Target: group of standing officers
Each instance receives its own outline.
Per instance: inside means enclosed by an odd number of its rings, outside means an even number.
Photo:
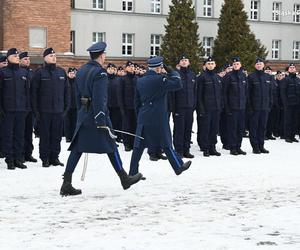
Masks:
[[[170,115],[173,119],[173,141],[175,150],[181,158],[195,158],[190,152],[192,130],[194,119],[194,110],[197,114],[197,142],[205,157],[222,155],[216,150],[217,138],[219,134],[224,149],[229,150],[231,155],[246,155],[241,147],[243,138],[248,130],[251,145],[255,154],[270,153],[264,146],[265,139],[274,139],[279,136],[290,143],[299,141],[294,136],[299,133],[300,95],[300,80],[297,76],[295,64],[290,63],[284,72],[279,72],[273,77],[271,67],[265,67],[264,60],[260,58],[255,59],[253,72],[249,76],[243,68],[240,58],[236,57],[220,71],[216,71],[216,63],[212,57],[207,58],[203,64],[203,71],[197,75],[191,70],[188,56],[182,55],[178,60],[176,70],[180,76],[183,88],[168,94],[167,106]],[[64,133],[67,142],[71,142],[76,125],[77,116],[75,80],[77,68],[69,68],[67,72],[56,65],[56,54],[52,48],[47,48],[43,53],[44,65],[34,71],[30,69],[30,58],[27,52],[19,53],[16,48],[10,48],[5,56],[0,56],[0,124],[1,128],[0,143],[0,149],[1,157],[5,159],[8,169],[26,168],[25,162],[38,162],[32,155],[33,149],[32,139],[33,131],[40,138],[39,147],[39,155],[43,167],[63,165],[59,159],[61,148],[61,140]],[[117,67],[109,62],[106,69],[108,80],[108,98],[107,103],[113,128],[134,134],[136,133],[137,121],[135,107],[135,99],[137,79],[143,77],[147,70],[144,66],[129,61],[122,67]],[[117,142],[124,144],[125,151],[131,151],[134,146],[134,137],[127,134],[117,134]],[[149,146],[148,151],[151,160],[167,159],[162,149]]]

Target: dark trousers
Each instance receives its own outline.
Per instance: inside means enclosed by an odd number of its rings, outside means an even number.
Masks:
[[[48,160],[52,160],[57,159],[61,150],[61,144],[60,146],[62,136],[63,126],[63,120],[62,113],[41,113],[40,122],[39,120],[40,140],[39,147],[40,159],[43,161]]]
[[[227,115],[227,127],[228,141],[228,145],[231,151],[232,150],[236,150],[240,148],[242,143],[243,135],[245,128],[245,110],[233,110],[231,114],[232,115]]]
[[[264,141],[268,116],[269,111],[265,110],[257,110],[259,111],[255,111],[250,115],[249,116],[249,136],[251,145],[253,149],[262,149],[264,146]]]
[[[2,125],[2,148],[6,158],[6,161],[19,160],[21,160],[23,155],[24,145],[24,138],[25,122],[26,112],[6,112]]]
[[[216,110],[212,110],[210,111],[206,111],[205,115],[203,115],[201,123],[200,140],[200,144],[202,149],[205,150],[210,150],[215,149],[215,146],[217,142],[217,136],[219,128],[219,121],[220,111]]]
[[[120,108],[116,107],[109,107],[109,111],[110,117],[112,124],[113,128],[118,130],[122,130],[122,116],[120,110]],[[123,136],[119,133],[116,133],[117,137],[117,140],[120,140],[122,137]]]
[[[69,110],[66,115],[64,119],[64,134],[66,138],[66,139],[71,140],[73,138],[74,132],[76,128],[77,118],[77,109],[69,109]]]
[[[139,172],[139,162],[145,148],[144,147],[140,147],[138,148],[134,148],[133,151],[131,158],[129,175],[133,176]],[[174,171],[178,170],[183,165],[183,161],[182,160],[175,151],[170,147],[166,148],[162,148],[165,153]]]
[[[34,148],[33,145],[33,114],[32,112],[28,112],[26,117],[25,124],[25,129],[24,140],[25,138],[24,145],[24,156],[31,156]]]
[[[174,126],[173,137],[173,141],[176,152],[180,153],[181,154],[188,152],[189,152],[190,146],[192,129],[193,121],[193,109],[191,108],[183,108],[178,110],[178,112],[174,113],[173,116]]]
[[[300,109],[299,105],[292,105],[294,106],[289,106],[285,107],[284,112],[284,135],[286,139],[293,139],[295,136],[296,135],[299,122],[299,115]]]
[[[227,117],[226,112],[222,111],[224,112],[221,112],[220,116],[219,129],[219,133],[221,141],[224,147],[227,147],[229,145],[228,140],[228,136],[227,121]]]
[[[149,156],[155,156],[153,157],[160,155],[162,153],[162,149],[159,147],[148,147],[147,154],[148,152]]]
[[[133,109],[125,109],[124,111],[124,115],[122,118],[122,127],[124,131],[129,132],[134,134],[136,131],[136,122],[137,124],[135,110]],[[133,148],[134,142],[134,138],[135,137],[124,134],[123,135],[123,141],[124,145],[129,147],[132,148]]]
[[[273,106],[268,116],[267,126],[266,131],[266,135],[267,137],[271,137],[274,134],[279,134],[280,120],[280,110],[278,106]]]
[[[70,153],[67,163],[66,168],[66,170],[64,171],[73,173],[79,161],[82,154],[81,152],[78,152],[74,150]],[[117,150],[112,153],[109,153],[107,154],[109,158],[112,165],[117,173],[123,171],[122,162],[118,151]]]

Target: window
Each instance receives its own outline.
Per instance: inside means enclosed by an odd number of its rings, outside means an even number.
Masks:
[[[70,53],[71,51],[74,55],[75,53],[75,31],[71,31],[70,34]]]
[[[250,20],[258,20],[259,18],[259,1],[251,1],[250,17]]]
[[[161,12],[161,1],[159,0],[151,0],[151,13],[158,14],[162,13]]]
[[[46,45],[47,37],[47,32],[46,28],[38,27],[30,27],[29,30],[29,47],[34,48],[46,48],[47,44]]]
[[[293,21],[296,23],[300,23],[300,4],[295,4],[294,7],[293,17]]]
[[[161,35],[151,35],[151,39],[150,54],[152,56],[158,56],[160,53],[161,37]]]
[[[99,9],[103,10],[104,8],[104,0],[93,0],[93,9]]]
[[[280,16],[281,10],[281,3],[279,2],[273,2],[272,16],[272,20],[278,22],[280,22],[280,18],[281,14]]]
[[[133,56],[133,38],[134,34],[122,34],[122,55],[125,56]]]
[[[213,39],[213,37],[203,37],[203,48],[205,53],[204,57],[206,57],[206,58],[210,56],[212,56]]]
[[[212,0],[203,0],[203,16],[208,17],[212,17]]]
[[[300,50],[300,41],[294,41],[293,44],[293,59],[298,60],[300,57],[299,58]]]
[[[75,7],[75,0],[70,0],[71,8],[74,9]]]
[[[272,59],[279,59],[280,57],[280,47],[281,41],[279,40],[273,40],[272,43]]]
[[[122,5],[122,10],[128,12],[132,12],[133,10],[133,0],[123,0]]]
[[[105,33],[103,32],[93,32],[93,39],[92,37],[93,41],[91,42],[95,43],[100,42],[105,42]]]

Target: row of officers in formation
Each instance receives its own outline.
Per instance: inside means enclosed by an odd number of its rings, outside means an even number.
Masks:
[[[280,137],[289,143],[298,142],[294,135],[299,134],[300,94],[300,80],[297,76],[295,64],[290,63],[283,73],[279,71],[274,76],[270,67],[265,67],[264,60],[260,58],[256,59],[252,73],[248,75],[243,68],[240,58],[236,57],[220,71],[216,72],[216,63],[212,57],[207,58],[203,65],[203,71],[197,75],[190,69],[189,58],[183,55],[178,60],[176,70],[180,75],[183,88],[174,92],[169,92],[166,104],[170,115],[173,119],[173,141],[175,150],[181,158],[194,158],[190,151],[194,112],[197,112],[197,142],[205,157],[222,155],[216,150],[217,138],[219,134],[224,149],[229,150],[232,155],[246,155],[241,147],[243,138],[248,131],[253,154],[270,153],[264,146],[265,139],[274,139]],[[30,68],[30,58],[27,52],[19,53],[16,48],[10,48],[5,56],[0,56],[0,124],[1,128],[0,145],[1,157],[5,159],[8,169],[26,168],[25,161],[38,162],[32,155],[33,149],[32,136],[34,131],[39,138],[39,155],[43,167],[63,165],[59,159],[62,135],[66,137],[67,142],[71,142],[76,126],[77,115],[75,86],[76,68],[69,68],[67,74],[63,68],[56,66],[56,54],[52,48],[47,48],[43,53],[44,65],[33,72]],[[135,134],[137,125],[135,106],[136,81],[146,73],[146,68],[129,61],[122,67],[117,67],[109,62],[106,69],[109,81],[107,103],[113,128]],[[134,144],[134,137],[124,134],[117,134],[117,142],[123,143],[126,151],[132,151]],[[148,152],[151,160],[167,159],[161,148],[149,147]],[[163,68],[162,74],[166,73]]]

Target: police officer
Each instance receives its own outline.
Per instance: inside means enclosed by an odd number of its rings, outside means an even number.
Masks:
[[[32,133],[33,135],[33,115],[31,107],[30,99],[28,99],[28,111],[26,117],[25,125],[24,148],[24,161],[33,162],[37,162],[37,158],[36,160],[32,155],[32,154],[34,148],[33,143]],[[19,57],[20,59],[20,67],[26,70],[27,72],[27,77],[29,85],[29,89],[30,87],[30,82],[32,78],[33,74],[33,71],[34,70],[30,69],[30,58],[27,51],[23,51],[25,52],[20,53]]]
[[[169,70],[170,74],[168,78],[161,74],[163,65],[163,58],[160,56],[148,59],[148,64],[149,70],[144,77],[138,79],[136,94],[136,108],[138,119],[137,129],[136,134],[144,138],[143,139],[136,137],[130,165],[130,175],[138,174],[139,163],[145,147],[159,147],[163,149],[166,154],[171,165],[175,173],[179,175],[190,167],[191,161],[184,163],[173,149],[172,144],[171,134],[168,116],[167,103],[167,92],[172,91],[179,90],[182,86],[178,72]]]
[[[61,195],[76,195],[81,194],[81,190],[73,188],[72,183],[72,175],[83,152],[88,153],[107,153],[112,165],[119,176],[124,189],[128,189],[132,185],[136,183],[143,177],[140,173],[132,177],[128,176],[122,166],[122,163],[115,142],[110,136],[108,129],[111,128],[111,123],[107,106],[107,91],[108,79],[106,71],[102,66],[105,61],[106,55],[105,51],[107,43],[101,42],[94,44],[88,49],[91,59],[88,63],[82,66],[78,72],[76,80],[77,95],[76,100],[78,108],[78,120],[75,134],[69,149],[71,152],[69,157],[64,175],[64,180],[60,192]]]
[[[274,135],[280,137],[282,140],[284,137],[284,109],[281,97],[281,85],[285,76],[284,72],[280,71],[277,71],[276,76],[276,81],[278,88],[277,86],[278,98],[279,113],[278,130],[278,135]]]
[[[73,137],[76,126],[77,118],[76,96],[75,82],[77,70],[75,67],[69,67],[67,71],[69,86],[70,90],[70,103],[69,108],[65,117],[64,118],[64,133],[66,138],[66,142],[71,142],[71,141]]]
[[[243,136],[245,125],[245,115],[247,96],[247,78],[243,71],[241,61],[239,57],[234,57],[232,60],[232,70],[228,70],[226,75],[223,80],[223,90],[224,110],[226,114],[227,139],[229,151],[231,155],[245,155],[246,153],[241,148]]]
[[[205,64],[206,70],[197,80],[197,112],[202,118],[200,132],[200,144],[203,151],[203,156],[208,157],[211,155],[218,156],[222,155],[216,149],[218,129],[219,129],[219,118],[222,106],[222,102],[221,98],[222,90],[221,78],[217,74],[215,71],[216,63],[212,57],[208,57]]]
[[[120,65],[117,69],[117,76],[120,77],[127,75],[126,74],[123,67],[121,66]]]
[[[10,48],[7,53],[8,66],[0,70],[0,116],[3,120],[2,129],[2,146],[5,156],[8,169],[12,170],[17,167],[23,169],[28,168],[22,162],[24,143],[25,117],[28,110],[29,90],[29,83],[27,78],[28,72],[19,66],[20,59],[19,58],[19,54],[16,48]]]
[[[272,76],[264,72],[264,62],[262,58],[257,58],[255,64],[255,71],[248,76],[248,101],[249,123],[249,136],[251,145],[253,149],[253,154],[268,153],[270,152],[264,148],[264,141],[265,137],[268,114],[272,105]]]
[[[196,98],[196,92],[195,75],[193,71],[189,67],[190,63],[188,57],[183,54],[179,59],[179,65],[180,69],[178,71],[182,80],[183,88],[179,90],[174,93],[174,111],[173,115],[174,125],[174,132],[173,137],[175,150],[179,153],[180,156],[186,158],[195,158],[190,152],[190,146],[192,129],[193,121],[193,113],[195,108]]]
[[[40,158],[43,162],[42,166],[45,167],[63,165],[59,160],[59,156],[61,149],[61,141],[63,129],[63,118],[67,113],[70,100],[68,79],[65,70],[57,66],[56,65],[56,56],[55,52],[52,48],[48,48],[43,52],[44,62],[44,66],[36,70],[33,77],[31,89],[32,97],[32,107],[39,124],[40,136],[39,150]]]
[[[300,79],[296,75],[296,67],[294,63],[290,63],[288,70],[288,75],[282,81],[280,86],[280,90],[281,98],[284,109],[284,133],[285,141],[289,143],[298,142],[298,141],[295,137],[298,124],[299,124],[300,98]]]
[[[2,67],[3,68],[7,66],[7,57],[4,55],[0,55],[0,71]],[[4,158],[5,156],[2,149],[2,135],[1,135],[2,133],[0,132],[0,158]],[[1,132],[2,130],[2,122],[0,118],[0,130]]]
[[[120,82],[118,92],[118,97],[120,109],[122,116],[122,122],[123,122],[122,126],[123,130],[127,132],[134,133],[136,129],[136,116],[134,108],[134,97],[136,85],[137,77],[135,76],[134,69],[135,71],[134,65],[131,61],[127,61],[125,71],[126,71],[126,75],[120,78]],[[123,143],[125,147],[125,151],[130,151],[133,149],[133,145],[134,141],[133,137],[127,135],[123,135]]]
[[[6,67],[8,63],[7,61],[7,57],[3,55],[0,55],[0,69]]]

